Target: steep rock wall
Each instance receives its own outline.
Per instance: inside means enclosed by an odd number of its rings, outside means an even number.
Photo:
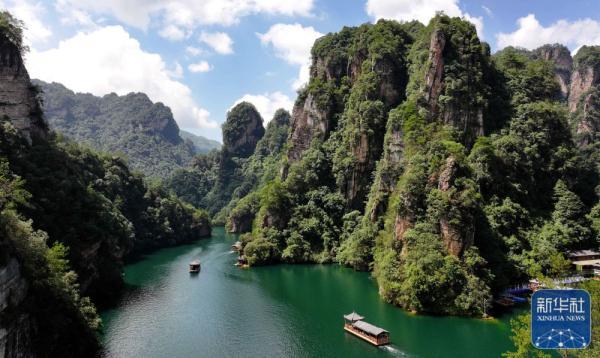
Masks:
[[[16,129],[30,142],[33,136],[45,136],[47,132],[47,127],[42,119],[41,110],[38,101],[36,88],[31,84],[30,79],[19,50],[15,45],[8,40],[4,34],[0,34],[0,118],[5,117],[10,119]]]

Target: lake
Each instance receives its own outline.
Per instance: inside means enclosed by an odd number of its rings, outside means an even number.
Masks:
[[[226,234],[222,227],[213,228],[213,237],[192,244],[159,250],[139,261],[125,267],[126,292],[117,307],[103,312],[105,357],[387,357],[399,356],[414,357],[496,357],[511,348],[509,320],[515,314],[488,321],[467,318],[412,315],[379,299],[376,285],[369,274],[334,265],[286,265],[241,269],[234,266],[237,255],[229,249],[238,236]],[[343,331],[343,315],[354,310],[366,317],[366,321],[390,331],[392,346],[375,347]],[[202,260],[202,272],[197,275],[188,274],[188,263],[194,259]]]

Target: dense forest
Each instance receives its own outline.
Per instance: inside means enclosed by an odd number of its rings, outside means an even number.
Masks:
[[[508,47],[491,56],[489,45],[479,41],[473,25],[461,19],[438,14],[426,27],[417,22],[401,23],[383,20],[325,35],[313,45],[310,83],[297,95],[288,136],[278,164],[269,167],[271,177],[235,203],[230,211],[229,227],[249,232],[243,236],[243,253],[250,266],[281,262],[337,262],[361,270],[371,270],[385,300],[413,311],[446,314],[481,315],[491,295],[511,283],[523,282],[532,277],[559,276],[568,270],[567,252],[574,249],[597,248],[600,242],[599,166],[597,134],[600,123],[597,100],[600,47],[582,47],[573,59],[564,45],[547,45],[533,51]]]
[[[157,178],[169,177],[177,169],[187,167],[191,162],[195,154],[208,152],[221,146],[218,142],[180,130],[169,108],[161,103],[152,103],[146,94],[140,93],[130,93],[124,96],[119,96],[113,93],[100,97],[90,94],[76,93],[57,83],[48,83],[38,80],[32,82],[40,88],[44,114],[50,128],[75,141],[90,146],[96,150],[111,153],[117,153],[126,158],[132,169],[140,171],[146,175]]]
[[[231,109],[223,126],[223,146],[201,154],[212,145],[180,131],[169,109],[141,94],[95,96],[73,93],[60,84],[31,83],[23,62],[22,24],[6,12],[0,14],[0,264],[0,351],[17,351],[36,356],[90,357],[99,350],[98,333],[102,325],[95,308],[113,302],[123,284],[123,262],[145,252],[210,235],[210,220],[242,235],[242,254],[250,266],[280,263],[337,263],[373,273],[383,300],[415,312],[481,316],[494,295],[511,283],[563,275],[571,268],[567,256],[570,250],[600,247],[600,143],[600,46],[583,46],[573,58],[562,44],[545,45],[533,51],[509,47],[493,54],[468,21],[439,14],[426,24],[382,20],[328,34],[314,42],[309,83],[299,91],[292,114],[279,109],[267,124],[252,104],[243,101]],[[529,342],[522,344],[528,328],[526,317],[515,325],[516,356],[529,355]],[[165,181],[149,180],[135,169]]]
[[[234,219],[227,222],[228,229],[234,232],[248,231],[254,216],[250,208],[256,205],[256,195],[247,195],[277,177],[277,170],[283,154],[283,149],[288,136],[289,128],[290,114],[283,109],[277,110],[265,129],[263,125],[263,119],[254,106],[247,102],[242,102],[233,107],[228,113],[226,120],[222,127],[223,135],[223,146],[220,151],[216,151],[194,157],[191,168],[178,170],[165,182],[165,186],[181,198],[197,207],[206,209],[211,214],[214,223],[224,225],[230,213]],[[243,198],[242,202],[238,203]]]
[[[142,175],[132,172],[122,158],[112,155],[97,153],[50,131],[43,115],[38,88],[31,83],[23,62],[22,24],[5,11],[0,16],[0,139],[0,308],[0,352],[2,356],[77,357],[94,356],[99,347],[98,334],[101,324],[95,308],[115,301],[123,285],[122,268],[125,260],[153,249],[190,241],[211,235],[208,214],[170,195],[160,184],[148,184]]]

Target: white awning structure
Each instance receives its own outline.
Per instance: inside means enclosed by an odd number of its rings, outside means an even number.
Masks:
[[[591,260],[587,260],[575,261],[571,262],[575,265],[580,266],[596,266],[596,265],[600,266],[600,259],[593,259]]]
[[[353,324],[353,326],[359,329],[364,332],[365,332],[374,336],[378,336],[383,333],[388,333],[387,331],[379,327],[373,325],[369,323],[362,321],[358,321]]]
[[[344,319],[345,319],[352,322],[359,321],[363,319],[364,319],[364,317],[359,315],[356,312],[352,312],[352,313],[345,315],[344,314]]]

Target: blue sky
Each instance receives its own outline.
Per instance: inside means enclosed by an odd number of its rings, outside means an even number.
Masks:
[[[600,44],[600,2],[592,0],[520,0],[331,0],[102,0],[0,0],[0,6],[9,10],[27,23],[26,37],[31,49],[27,57],[27,65],[32,77],[59,82],[76,91],[102,95],[112,92],[123,94],[133,91],[146,92],[153,101],[161,101],[170,106],[180,127],[213,139],[221,140],[220,126],[232,105],[242,99],[253,102],[267,121],[279,106],[291,109],[298,87],[306,81],[311,44],[319,35],[383,18],[390,18],[403,21],[415,18],[426,23],[438,9],[450,15],[464,17],[475,24],[481,37],[495,50],[511,45],[533,48],[549,42],[565,43],[574,53],[582,44]]]

